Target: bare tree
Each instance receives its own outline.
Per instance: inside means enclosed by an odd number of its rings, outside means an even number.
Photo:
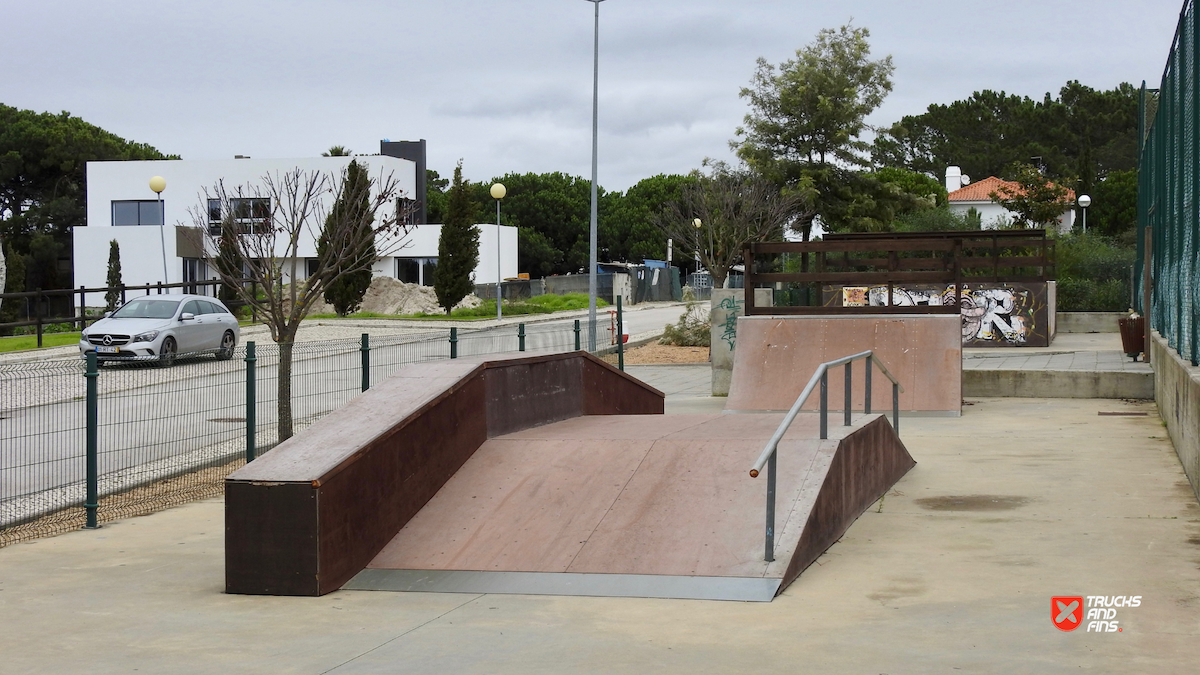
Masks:
[[[402,200],[397,181],[390,175],[364,181],[347,181],[347,171],[334,175],[298,169],[263,176],[259,184],[230,187],[219,181],[210,192],[206,187],[200,208],[192,210],[193,220],[202,234],[204,254],[225,285],[234,289],[243,303],[252,307],[268,326],[279,349],[278,395],[279,441],[289,439],[294,433],[291,394],[292,353],[296,334],[310,307],[323,296],[326,287],[344,275],[371,268],[377,258],[362,256],[361,232],[365,221],[376,241],[378,256],[389,255],[404,247],[410,224],[408,200]],[[244,269],[238,270],[218,262],[223,232],[226,249],[232,241]],[[300,251],[315,242],[323,231],[326,243],[323,253],[316,258],[315,269],[305,269],[308,261]],[[335,203],[359,203],[366,201],[366,209],[333,208]]]
[[[750,242],[781,240],[786,226],[796,215],[812,202],[813,194],[810,183],[798,188],[781,188],[749,170],[731,168],[717,161],[709,175],[701,175],[696,182],[683,185],[681,198],[667,204],[655,220],[659,228],[683,250],[690,250],[698,254],[701,263],[712,274],[715,287],[724,287],[730,269],[741,257],[744,246]]]

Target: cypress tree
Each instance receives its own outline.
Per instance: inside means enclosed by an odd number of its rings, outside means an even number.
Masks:
[[[5,293],[18,293],[25,291],[26,271],[26,257],[17,252],[10,242],[6,246],[5,255],[7,268],[4,289]],[[20,319],[25,303],[15,300],[9,300],[0,305],[0,323],[14,322]],[[14,329],[4,329],[0,334],[11,334]]]
[[[106,311],[114,311],[121,297],[120,287],[123,285],[119,245],[115,239],[110,241],[110,248],[106,284],[108,288],[105,295]]]
[[[372,279],[371,265],[377,256],[372,225],[374,219],[370,209],[370,179],[366,168],[352,160],[348,166],[346,177],[341,190],[326,220],[318,245],[318,257],[323,258],[335,255],[335,247],[331,246],[330,238],[348,236],[348,257],[343,257],[342,267],[360,268],[342,275],[326,287],[324,294],[325,301],[333,306],[338,316],[345,316],[358,310]],[[354,228],[354,232],[342,234],[332,230],[349,226]],[[337,263],[327,262],[330,267]]]
[[[478,263],[480,233],[475,224],[475,206],[462,179],[461,159],[457,165],[447,199],[446,212],[439,239],[439,252],[438,263],[434,273],[434,289],[439,303],[449,315],[454,306],[474,290],[471,275]]]

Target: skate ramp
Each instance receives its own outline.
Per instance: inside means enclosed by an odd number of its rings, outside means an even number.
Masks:
[[[957,416],[961,414],[962,382],[961,318],[957,315],[916,314],[852,316],[848,315],[752,316],[738,318],[733,368],[726,411],[788,411],[820,364],[848,354],[871,350],[905,386],[899,397],[899,409],[923,414]],[[891,384],[875,372],[872,390],[872,410],[892,410]],[[844,408],[844,375],[840,367],[830,372],[828,398],[831,411]],[[852,367],[853,410],[863,410],[864,370],[861,360]],[[816,410],[819,405],[818,396],[810,396],[803,410]]]
[[[769,601],[843,534],[852,522],[915,464],[885,420],[876,415],[860,416],[851,427],[837,428],[830,440],[817,440],[816,419],[799,419],[779,444],[776,561],[764,562],[765,478],[751,478],[747,472],[782,419],[782,414],[581,417],[489,439],[346,588],[376,590],[617,596]]]

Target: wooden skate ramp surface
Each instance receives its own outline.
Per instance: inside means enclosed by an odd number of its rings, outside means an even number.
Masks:
[[[346,588],[389,590],[421,590],[756,600],[769,600],[839,537],[852,522],[914,464],[886,422],[877,416],[860,416],[853,427],[832,429],[838,436],[818,441],[815,416],[800,416],[779,445],[776,562],[764,562],[765,477],[751,478],[747,472],[782,419],[780,414],[657,416],[653,415],[578,417],[489,439]]]

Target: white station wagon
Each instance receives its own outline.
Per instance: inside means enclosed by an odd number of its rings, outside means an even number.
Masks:
[[[100,360],[129,359],[139,357],[158,357],[159,365],[170,366],[178,354],[212,352],[220,361],[231,358],[240,334],[237,318],[215,297],[179,294],[175,295],[150,295],[134,298],[83,331],[79,347],[83,356],[94,351]]]

